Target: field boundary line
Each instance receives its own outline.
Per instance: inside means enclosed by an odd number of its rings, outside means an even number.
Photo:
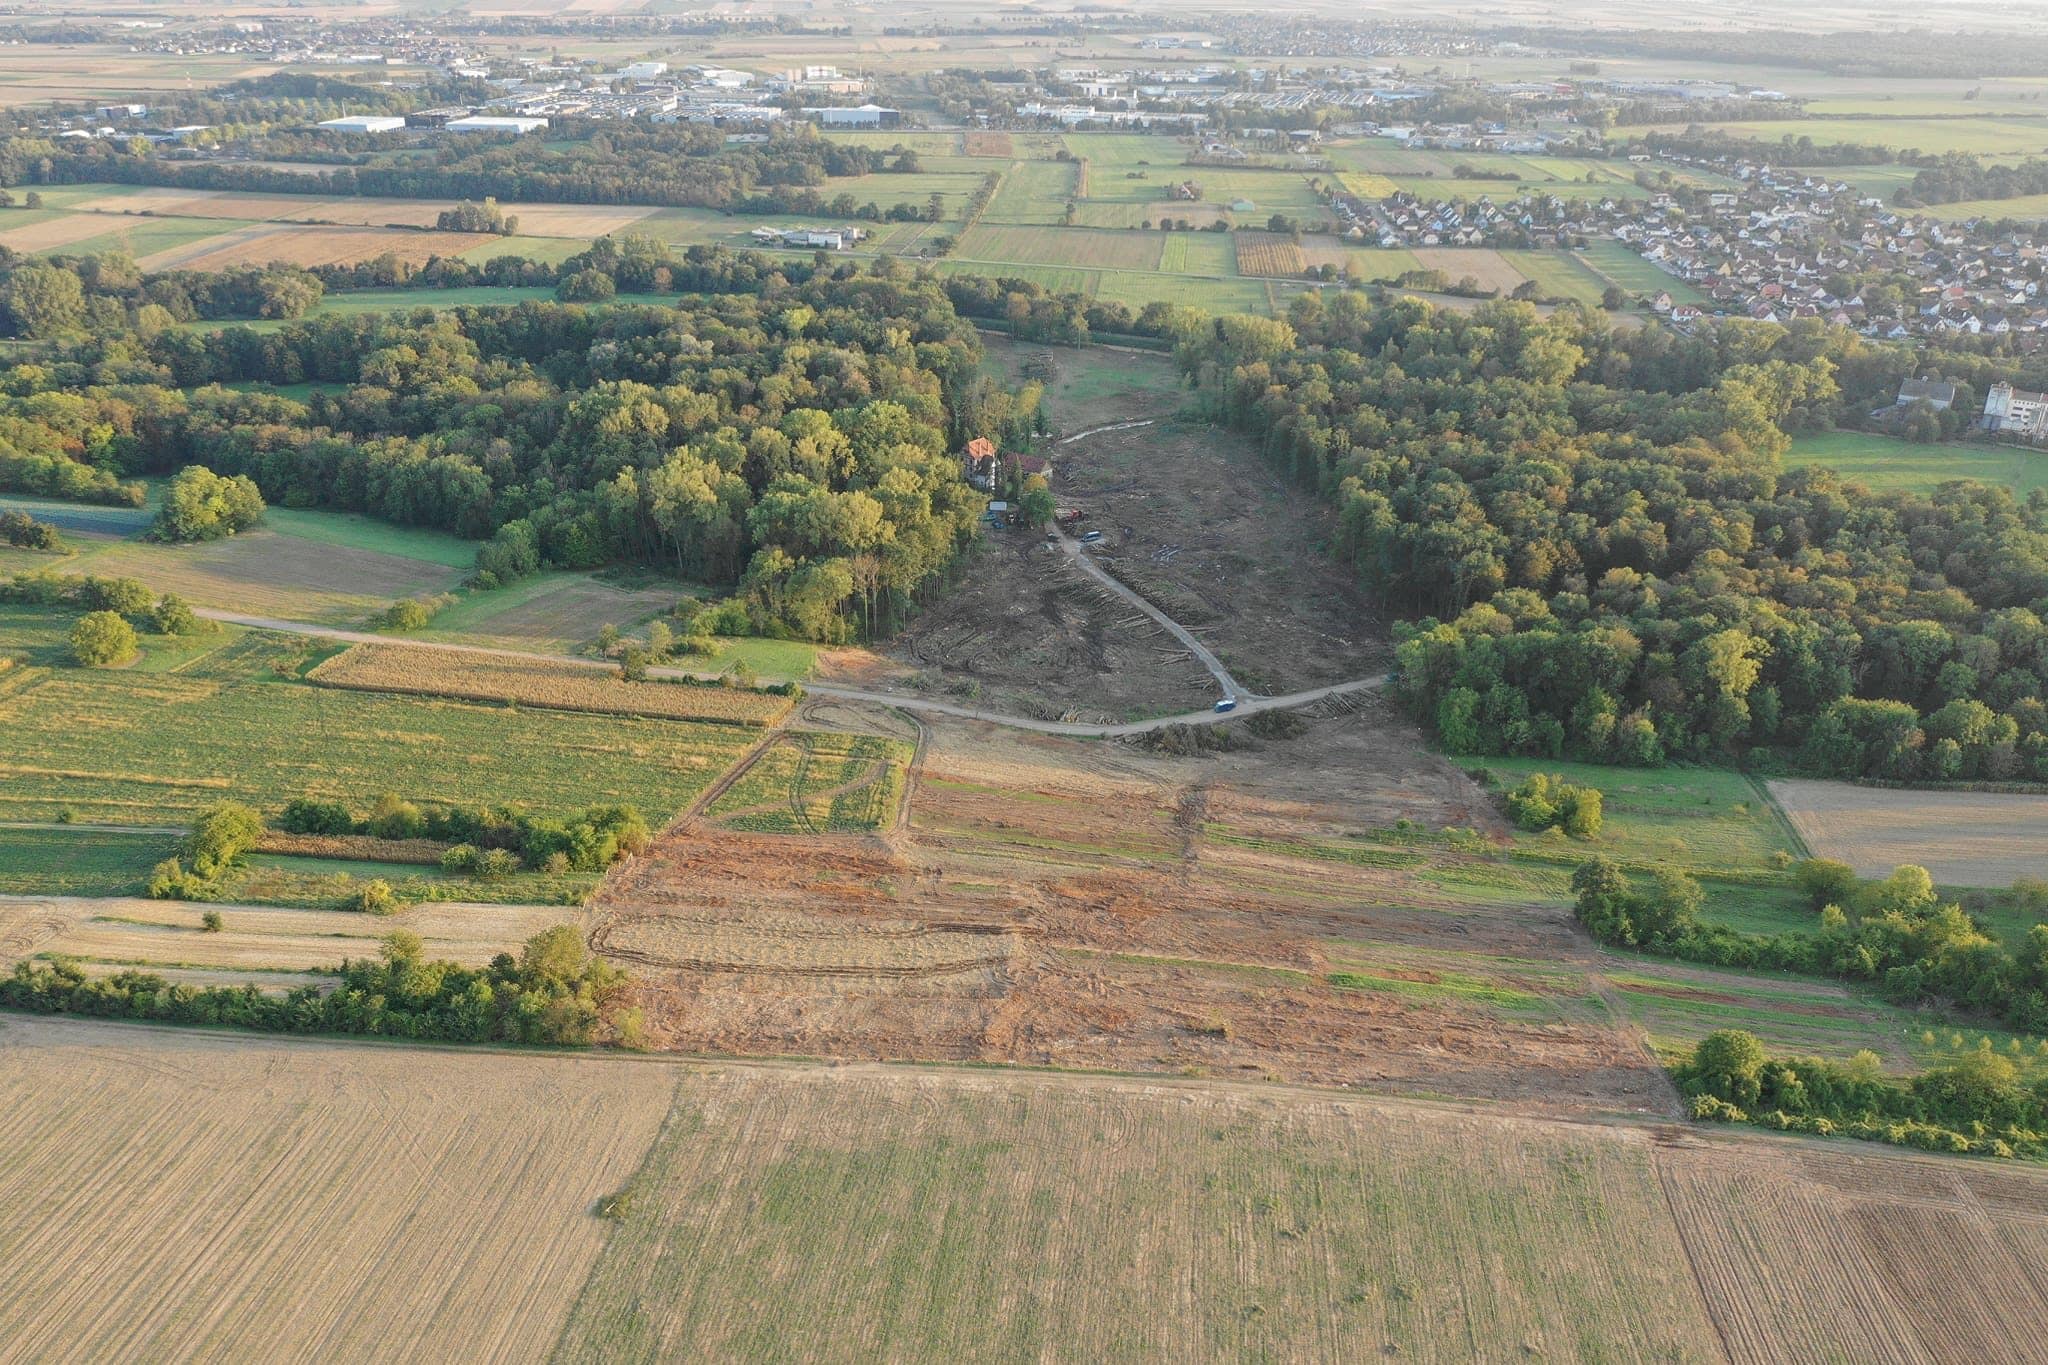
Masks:
[[[1746,773],[1745,778],[1758,793],[1798,855],[1809,860],[1815,857],[1812,848],[1770,787],[1769,781]]]

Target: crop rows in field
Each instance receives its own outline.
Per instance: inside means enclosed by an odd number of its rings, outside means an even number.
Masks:
[[[536,813],[561,815],[598,804],[630,804],[659,824],[712,782],[752,741],[747,727],[574,713],[540,713],[458,701],[351,691],[286,680],[270,664],[293,646],[279,637],[253,632],[176,674],[30,667],[28,683],[0,700],[0,820],[50,820],[69,807],[84,824],[183,824],[197,808],[224,798],[240,799],[271,813],[299,795],[343,801],[363,810],[385,791],[423,802],[514,806]],[[9,644],[14,620],[0,617],[0,648]]]
[[[1334,1103],[1278,1105],[1189,1088],[1152,1096],[1131,1085],[950,1077],[733,1074],[686,1086],[647,1163],[629,1185],[633,1203],[583,1292],[557,1352],[563,1362],[619,1359],[663,1342],[706,1358],[851,1359],[1035,1359],[1081,1352],[1095,1359],[1471,1358],[1495,1342],[1522,1356],[1572,1360],[1632,1342],[1636,1359],[1707,1359],[1712,1338],[1642,1143]]]
[[[1742,1362],[1836,1359],[1883,1362],[2032,1359],[2043,1294],[2027,1269],[2028,1240],[2037,1241],[2045,1186],[2031,1181],[2022,1221],[1985,1217],[1944,1163],[1875,1160],[1836,1153],[1804,1170],[1789,1161],[1717,1160],[1660,1152],[1660,1174],[1729,1357]]]
[[[1300,245],[1287,238],[1267,233],[1239,232],[1234,234],[1237,268],[1241,275],[1267,277],[1299,277],[1307,270],[1307,262]]]
[[[23,1360],[387,1360],[403,1356],[496,1361],[542,1360],[607,1235],[592,1207],[633,1172],[657,1132],[675,1080],[665,1069],[555,1057],[463,1056],[297,1041],[288,1044],[47,1020],[8,1020],[0,1056],[0,1246],[0,1356]]]
[[[657,682],[629,682],[581,664],[421,647],[363,643],[319,664],[308,676],[326,686],[357,690],[501,702],[552,709],[628,716],[766,726],[782,720],[793,704],[790,698],[742,689]]]

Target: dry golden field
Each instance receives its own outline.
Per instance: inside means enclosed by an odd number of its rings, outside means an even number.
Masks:
[[[682,720],[705,720],[761,726],[778,723],[794,704],[788,698],[741,689],[660,682],[625,682],[608,671],[576,663],[397,644],[358,644],[317,666],[308,676],[323,685],[356,690],[502,702],[552,709]]]
[[[351,911],[198,904],[113,897],[0,899],[0,970],[31,956],[74,957],[90,969],[112,971],[128,965],[151,971],[174,968],[213,972],[334,972],[345,958],[375,958],[384,936],[401,927],[420,936],[430,957],[478,967],[555,924],[582,924],[586,913],[577,907],[428,902],[389,917]],[[204,931],[201,914],[210,909],[221,912],[223,929]]]
[[[1926,867],[1940,885],[2004,887],[2021,878],[2048,878],[2048,796],[2015,794],[1893,790],[1833,782],[1787,779],[1770,782],[1771,793],[1815,855],[1846,862],[1864,876],[1882,876],[1901,863]]]
[[[1528,278],[1496,250],[1477,248],[1413,248],[1412,253],[1420,269],[1441,271],[1450,283],[1456,284],[1469,276],[1483,288],[1493,289],[1505,296]]]
[[[489,234],[360,227],[330,227],[290,224],[261,224],[144,256],[136,264],[145,271],[183,270],[214,271],[279,263],[302,266],[357,262],[388,254],[416,266],[435,256],[454,257],[471,248],[497,240]]]
[[[607,1234],[592,1205],[633,1174],[670,1107],[674,1070],[555,1057],[488,1056],[0,1017],[0,1361],[21,1362],[332,1360],[544,1360]]]

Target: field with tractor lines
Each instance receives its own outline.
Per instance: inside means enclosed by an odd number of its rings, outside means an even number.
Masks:
[[[489,1056],[249,1038],[9,1017],[0,1020],[0,1223],[0,1359],[61,1362],[127,1359],[544,1360],[610,1226],[592,1210],[636,1170],[669,1109],[674,1071],[546,1056]]]

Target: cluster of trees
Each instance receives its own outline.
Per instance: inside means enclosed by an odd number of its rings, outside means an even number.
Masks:
[[[1928,1069],[1901,1083],[1886,1076],[1877,1054],[1865,1050],[1844,1064],[1817,1058],[1770,1058],[1760,1040],[1743,1030],[1720,1030],[1702,1039],[1672,1074],[1697,1118],[1757,1124],[1786,1131],[1848,1136],[1938,1151],[2012,1158],[2048,1156],[2048,1075],[2025,1085],[2016,1064],[1984,1043],[1951,1065]]]
[[[489,540],[478,568],[498,583],[546,563],[581,568],[622,560],[664,564],[691,578],[729,584],[754,630],[836,640],[893,627],[938,581],[973,533],[981,507],[951,450],[970,437],[1014,438],[1040,421],[1036,412],[992,397],[978,369],[979,344],[939,284],[882,261],[871,271],[811,269],[798,284],[756,259],[708,250],[685,256],[606,241],[578,260],[625,280],[655,276],[709,291],[679,307],[623,306],[602,310],[543,304],[302,321],[265,335],[237,329],[82,342],[54,362],[0,369],[0,422],[14,405],[94,432],[93,452],[46,444],[109,477],[202,465],[272,504],[344,509]],[[245,380],[346,385],[302,401],[208,385]],[[199,505],[223,502],[216,482]]]
[[[620,858],[645,851],[651,836],[644,818],[630,805],[598,806],[566,819],[539,817],[507,808],[472,808],[436,805],[420,806],[393,794],[384,794],[365,817],[359,818],[343,803],[312,798],[294,799],[280,814],[277,827],[287,833],[332,836],[359,835],[391,840],[428,839],[465,848],[476,854],[503,853],[512,864],[550,873],[602,871]]]
[[[626,975],[589,952],[575,928],[564,924],[529,939],[518,957],[501,953],[483,970],[426,958],[419,936],[400,930],[386,937],[381,958],[344,962],[338,987],[305,986],[279,997],[251,987],[201,987],[173,983],[151,973],[127,970],[96,980],[71,960],[22,962],[0,984],[0,1006],[20,1010],[284,1032],[370,1035],[438,1041],[578,1045],[602,1041],[634,1042],[638,1017],[622,1007]]]
[[[1503,799],[1507,814],[1517,827],[1526,831],[1538,832],[1555,828],[1574,838],[1590,839],[1598,835],[1603,825],[1603,793],[1595,787],[1567,783],[1559,774],[1534,773],[1506,793]]]
[[[1907,207],[1974,200],[2014,198],[2048,192],[2048,160],[2032,158],[2013,164],[1986,164],[1968,153],[1949,153],[1933,159],[1933,164],[1919,170],[1910,185],[1894,191],[1894,202]]]
[[[260,813],[241,803],[224,801],[211,804],[199,812],[181,843],[178,854],[154,866],[145,892],[150,898],[193,901],[212,899],[224,878],[242,866],[247,854],[255,849],[265,830]]]
[[[1257,436],[1274,465],[1331,500],[1340,512],[1339,550],[1378,599],[1398,616],[1397,691],[1452,752],[1519,754],[1641,764],[1795,756],[1827,776],[2048,778],[2048,500],[1966,482],[1930,494],[1851,490],[1825,469],[1782,470],[1788,427],[1827,419],[1910,373],[1912,355],[1827,327],[1727,324],[1692,338],[1653,328],[1623,335],[1576,308],[1545,319],[1523,303],[1494,303],[1462,315],[1404,299],[1373,309],[1351,294],[1304,296],[1286,320],[1222,317],[1177,349],[1212,415]]]
[[[1890,999],[1907,1005],[1937,1000],[2035,1032],[2048,1031],[2048,923],[2035,926],[2016,950],[1986,933],[1958,904],[1942,902],[1924,868],[1903,865],[1886,878],[1864,882],[1837,864],[1802,870],[1802,881],[1816,901],[1816,929],[1809,933],[1756,934],[1699,922],[1704,896],[1697,882],[1675,869],[1657,869],[1646,888],[1609,860],[1595,856],[1575,870],[1572,883],[1578,920],[1600,942],[1713,965],[1786,971],[1873,983]]]
[[[0,541],[12,547],[39,551],[62,552],[66,547],[58,528],[52,524],[38,520],[25,512],[9,509],[0,512]]]
[[[495,198],[487,196],[480,205],[465,201],[454,208],[441,211],[437,216],[436,227],[441,230],[465,232],[488,233],[504,236],[516,235],[518,227],[518,216],[505,214]]]
[[[1182,305],[1156,301],[1136,311],[1119,302],[1092,298],[1078,293],[1050,291],[1035,282],[1009,277],[962,274],[945,277],[943,285],[952,305],[961,315],[1004,323],[1019,340],[1081,346],[1097,335],[1136,336],[1174,344],[1202,333],[1210,323],[1207,313]]]
[[[292,266],[246,267],[220,272],[175,271],[144,276],[124,252],[90,256],[35,258],[0,247],[0,320],[9,335],[38,340],[61,340],[85,336],[152,337],[189,320],[237,318],[289,319],[302,316],[320,303],[324,290],[321,275]]]
[[[255,524],[266,507],[257,485],[245,475],[221,476],[202,465],[190,465],[181,470],[170,482],[149,531],[154,540],[176,543],[200,542],[227,538]]]
[[[196,616],[188,605],[174,594],[156,595],[138,579],[39,574],[20,574],[0,583],[0,603],[71,609],[82,613],[69,632],[68,643],[74,661],[85,667],[110,667],[126,663],[136,656],[140,644],[134,625],[139,622],[161,635],[190,635],[218,628]]]

